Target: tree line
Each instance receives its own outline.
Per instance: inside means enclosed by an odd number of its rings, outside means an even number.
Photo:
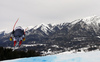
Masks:
[[[19,50],[12,51],[12,49],[8,49],[1,47],[0,48],[0,62],[2,60],[6,60],[19,58],[30,57],[41,56],[39,52],[35,52],[34,50],[28,50],[27,52],[23,51],[19,51],[21,50],[17,51]]]

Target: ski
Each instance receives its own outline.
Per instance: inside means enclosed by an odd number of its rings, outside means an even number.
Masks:
[[[18,45],[19,43],[19,41],[18,41],[12,51],[14,51]]]

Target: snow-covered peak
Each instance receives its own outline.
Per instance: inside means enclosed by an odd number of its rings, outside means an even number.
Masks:
[[[94,27],[92,28],[96,29],[94,28],[99,29],[100,19],[100,17],[95,15],[93,16],[87,17],[82,19],[78,19],[74,21],[71,22],[71,24],[75,24],[79,22],[83,22],[87,24],[89,26]]]
[[[87,17],[82,19],[79,19],[72,22],[71,24],[75,24],[79,22],[79,24],[81,25],[81,27],[83,27],[88,30],[92,28],[95,31],[95,33],[98,33],[98,30],[100,30],[100,17],[95,15],[94,16]],[[86,24],[86,25],[83,24]],[[87,25],[87,26],[86,26]],[[90,28],[91,27],[91,28]]]
[[[50,25],[55,26],[56,26],[60,23],[53,23]]]
[[[23,27],[25,31],[27,31],[33,28],[35,26],[26,26],[28,27]]]
[[[28,29],[32,29],[34,27],[32,26],[28,26]]]
[[[7,29],[4,29],[0,30],[0,35],[2,33],[7,34],[11,32],[12,30],[5,28]]]
[[[47,31],[50,29],[49,25],[47,24],[41,23],[43,24],[40,24],[34,27],[35,31],[37,29],[41,29],[44,33],[48,35]]]
[[[4,34],[5,32],[6,31],[1,31],[0,34]]]
[[[78,19],[74,21],[71,22],[71,24],[75,24],[80,21],[82,21],[86,23],[87,24],[89,24],[94,23],[92,24],[96,23],[96,24],[100,23],[100,17],[95,15],[94,16],[86,17],[82,19]]]
[[[95,15],[96,16],[94,16],[83,18],[83,21],[87,24],[96,23],[96,24],[100,23],[100,17]]]
[[[82,19],[78,19],[76,20],[71,22],[71,24],[75,24],[81,20]]]
[[[44,28],[48,27],[48,28],[50,27],[46,24],[42,23],[40,24],[35,26],[34,29],[37,29],[41,27]]]

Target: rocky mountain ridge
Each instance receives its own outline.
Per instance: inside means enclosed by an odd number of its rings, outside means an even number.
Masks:
[[[75,49],[75,50],[83,48],[87,47],[85,48],[95,47],[95,45],[98,49],[99,48],[100,42],[100,17],[96,16],[91,16],[93,17],[82,18],[84,19],[78,19],[70,23],[63,23],[55,25],[49,24],[42,24],[38,25],[27,31],[26,32],[26,41],[24,42],[23,43],[20,49],[22,50],[23,48],[23,50],[28,49],[32,49],[43,52],[52,51],[52,52],[59,51],[57,52],[62,51],[66,51]],[[9,47],[13,46],[13,42],[11,42],[8,40],[10,36],[10,34],[9,34],[2,36],[0,39],[0,45],[6,47],[11,46]]]

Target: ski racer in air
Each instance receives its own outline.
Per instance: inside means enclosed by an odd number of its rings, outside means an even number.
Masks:
[[[11,33],[10,41],[14,41],[14,48],[16,44],[18,42],[19,42],[19,46],[21,46],[23,40],[24,42],[25,40],[25,34],[24,29],[20,26],[18,26],[14,29],[13,30]],[[16,37],[19,37],[19,41],[16,40]]]

